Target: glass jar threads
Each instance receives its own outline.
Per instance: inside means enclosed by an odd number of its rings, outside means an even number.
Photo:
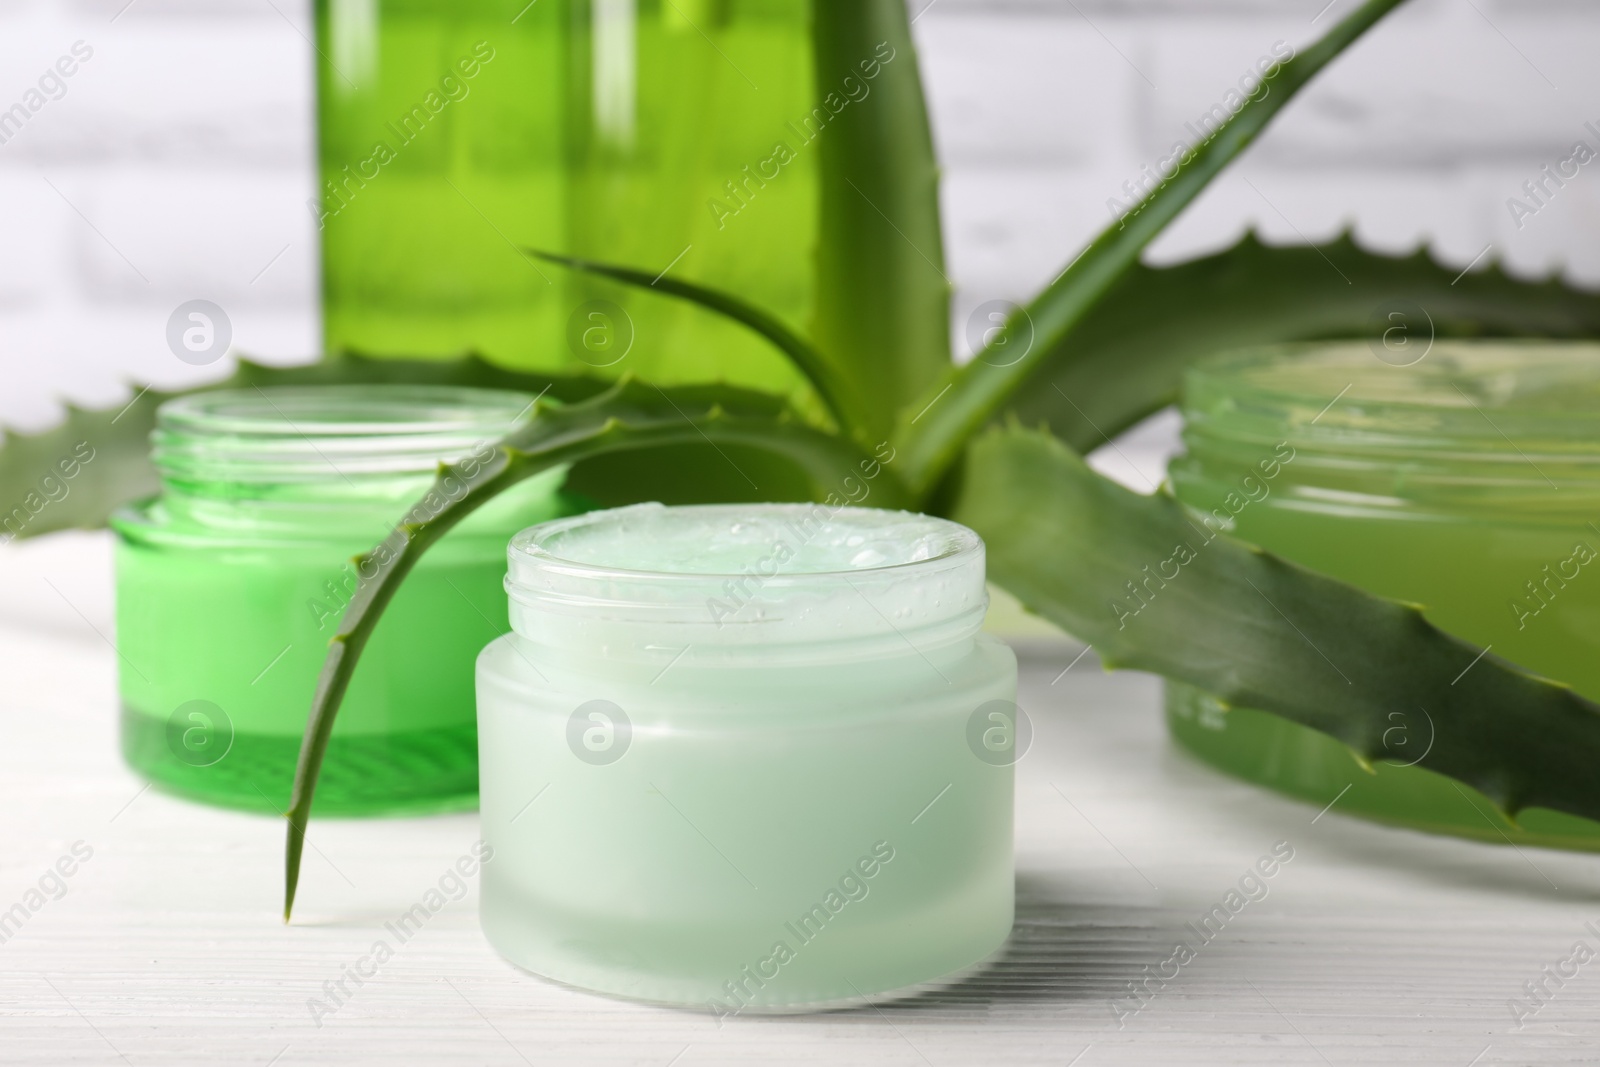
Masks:
[[[1439,341],[1396,366],[1396,352],[1359,342],[1246,351],[1196,366],[1187,377],[1183,402],[1185,454],[1170,467],[1174,491],[1202,519],[1293,561],[1387,597],[1419,604],[1434,624],[1530,671],[1569,684],[1590,699],[1600,698],[1600,410],[1600,344]],[[1342,744],[1313,730],[1246,708],[1225,708],[1217,699],[1185,685],[1168,684],[1169,726],[1178,741],[1216,766],[1322,805],[1340,795],[1338,810],[1441,832],[1564,847],[1600,849],[1600,824],[1539,808],[1519,814],[1517,828],[1490,814],[1491,803],[1414,764],[1431,744],[1433,724],[1425,708],[1396,707],[1375,774],[1357,768]],[[1473,684],[1469,671],[1456,684]]]
[[[983,542],[963,526],[915,514],[806,505],[636,506],[544,524],[517,535],[509,551],[512,632],[486,647],[478,665],[483,831],[497,858],[484,871],[481,917],[487,937],[504,956],[531,971],[569,984],[637,999],[702,1007],[721,1015],[850,1001],[938,979],[984,959],[1006,940],[1013,920],[1012,818],[1016,660],[1006,645],[979,632],[987,604]]]
[[[352,557],[373,547],[428,490],[439,461],[483,454],[532,409],[532,396],[502,391],[398,386],[336,386],[208,392],[164,404],[151,442],[162,494],[116,514],[117,619],[124,756],[133,768],[167,790],[218,805],[283,811],[319,671],[344,609],[364,579]],[[331,737],[317,797],[318,813],[351,814],[471,805],[478,782],[472,663],[482,642],[507,628],[500,585],[505,541],[525,524],[564,513],[554,470],[493,501],[461,523],[422,559],[391,605],[367,648]]]

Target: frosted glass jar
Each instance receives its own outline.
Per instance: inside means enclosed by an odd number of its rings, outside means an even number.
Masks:
[[[521,533],[510,544],[508,582],[513,632],[486,647],[478,662],[483,832],[496,858],[483,872],[481,917],[486,936],[504,956],[533,972],[584,988],[649,1001],[698,1006],[721,1015],[847,1002],[932,981],[979,962],[1003,945],[1013,922],[1012,827],[1016,665],[1009,647],[979,632],[986,607],[983,543],[965,526],[905,513],[800,505],[638,506],[544,524]]]
[[[1439,340],[1417,360],[1407,351],[1383,349],[1383,359],[1363,342],[1290,346],[1243,352],[1200,364],[1187,376],[1183,400],[1185,453],[1169,470],[1176,495],[1203,520],[1298,563],[1387,597],[1419,604],[1437,626],[1538,674],[1564,682],[1589,699],[1600,699],[1600,415],[1600,344]],[[1345,746],[1323,734],[1257,710],[1227,707],[1199,689],[1167,684],[1169,729],[1182,744],[1216,766],[1323,806],[1338,797],[1336,811],[1485,840],[1600,850],[1600,823],[1538,808],[1519,814],[1517,826],[1488,820],[1488,799],[1414,764],[1431,743],[1433,724],[1425,709],[1399,706],[1390,713],[1385,755],[1369,773],[1357,768]],[[1474,684],[1469,670],[1455,684]]]
[[[216,391],[170,401],[160,409],[151,449],[163,492],[115,515],[119,668],[123,755],[134,769],[169,791],[207,802],[264,811],[284,810],[318,674],[344,610],[364,578],[351,560],[380,542],[429,489],[438,461],[483,454],[531,410],[533,397],[505,391],[402,386],[332,386]],[[483,641],[508,628],[501,584],[505,541],[522,526],[570,512],[557,492],[564,473],[558,469],[523,484],[467,518],[421,560],[378,625],[353,680],[328,746],[316,799],[321,814],[366,814],[472,806],[478,782],[473,663]]]

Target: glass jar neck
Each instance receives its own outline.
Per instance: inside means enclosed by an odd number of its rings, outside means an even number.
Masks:
[[[495,443],[531,414],[533,397],[518,393],[471,389],[373,385],[280,388],[208,392],[167,402],[159,412],[150,455],[163,485],[163,506],[175,519],[210,528],[294,529],[311,522],[332,533],[378,536],[429,490],[439,463],[490,458]]]
[[[699,665],[762,662],[839,662],[930,654],[971,640],[981,626],[987,606],[983,542],[969,530],[949,521],[905,513],[811,505],[725,505],[673,508],[651,504],[594,513],[525,530],[511,542],[507,583],[512,628],[532,648],[637,660],[692,656]]]

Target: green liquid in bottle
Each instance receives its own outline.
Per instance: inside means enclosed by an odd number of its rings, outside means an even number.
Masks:
[[[536,261],[520,250],[536,247],[725,287],[801,326],[811,309],[810,255],[815,219],[815,132],[802,121],[822,102],[812,97],[807,5],[803,0],[632,2],[609,0],[380,0],[360,5],[318,0],[320,144],[327,349],[442,356],[475,350],[498,362],[520,366],[637,373],[661,381],[724,379],[788,392],[800,381],[784,360],[748,333],[694,307]],[[788,163],[773,163],[778,144],[786,145]]]

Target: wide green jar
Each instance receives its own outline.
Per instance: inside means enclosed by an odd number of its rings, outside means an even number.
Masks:
[[[163,404],[151,444],[162,493],[116,514],[117,625],[124,756],[134,769],[165,790],[222,806],[282,811],[287,805],[295,764],[320,669],[345,607],[367,578],[353,558],[377,544],[428,492],[439,460],[488,456],[495,441],[531,413],[533,397],[511,392],[395,386],[340,386],[206,392]],[[389,608],[365,651],[329,743],[316,801],[322,814],[365,814],[471,806],[478,790],[473,664],[480,646],[509,627],[502,585],[505,544],[517,529],[567,512],[558,469],[524,483],[468,517],[424,556]]]
[[[1600,419],[1600,346],[1580,343],[1442,342],[1397,351],[1360,342],[1274,348],[1237,353],[1199,365],[1187,375],[1182,404],[1186,452],[1169,469],[1175,495],[1209,522],[1305,566],[1390,598],[1417,603],[1438,627],[1593,699],[1600,699]],[[1167,684],[1167,718],[1173,737],[1217,767],[1337,811],[1484,840],[1600,850],[1600,824],[1536,808],[1509,825],[1484,796],[1415,765],[1433,741],[1433,724],[1423,709],[1398,709],[1384,738],[1387,755],[1367,774],[1340,743],[1317,732],[1250,708],[1231,708],[1189,685]],[[1470,667],[1454,684],[1473,685]]]

